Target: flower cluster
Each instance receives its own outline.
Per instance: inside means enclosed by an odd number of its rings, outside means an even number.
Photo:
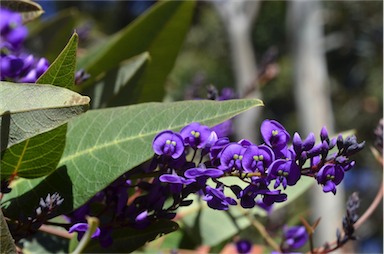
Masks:
[[[211,128],[197,123],[193,123],[183,128],[179,133],[168,130],[162,131],[154,138],[153,149],[157,156],[156,166],[160,175],[159,180],[164,183],[172,184],[182,197],[194,192],[200,194],[211,209],[226,210],[232,205],[236,205],[238,201],[243,208],[251,208],[257,205],[268,209],[273,203],[287,201],[287,195],[281,192],[289,186],[295,185],[302,176],[314,177],[323,188],[323,191],[336,193],[336,187],[343,179],[344,173],[354,165],[354,161],[350,161],[349,157],[363,148],[365,142],[358,144],[354,135],[344,139],[341,135],[331,140],[325,127],[321,130],[320,137],[321,142],[317,145],[313,132],[303,141],[297,132],[293,135],[292,145],[289,145],[290,135],[282,125],[274,120],[265,120],[261,126],[261,133],[264,143],[258,145],[246,140],[231,143],[227,137],[219,137]],[[237,185],[226,186],[220,179],[227,176],[235,176],[247,184],[244,188]],[[225,194],[225,189],[230,189],[234,195]],[[215,186],[207,184],[209,178]],[[334,147],[337,152],[330,152]],[[197,163],[196,155],[200,156]]]
[[[27,29],[23,24],[21,15],[10,11],[6,9],[0,8],[0,64],[0,79],[3,81],[8,81],[28,83],[33,83],[48,69],[49,65],[48,61],[44,58],[37,58],[30,54],[25,53],[22,46],[25,39],[28,33]]]
[[[155,155],[148,165],[143,165],[124,174],[85,204],[67,216],[72,225],[71,232],[79,232],[79,239],[86,230],[86,216],[97,216],[100,220],[100,226],[94,237],[98,238],[101,246],[107,247],[113,243],[111,232],[118,227],[127,227],[142,229],[159,220],[169,220],[175,218],[178,207],[191,205],[192,200],[188,199],[190,194],[198,194],[210,208],[218,210],[228,210],[230,206],[239,204],[246,209],[258,206],[269,211],[275,202],[284,202],[288,197],[283,191],[289,186],[295,185],[302,176],[313,177],[323,188],[324,192],[331,191],[336,194],[336,186],[341,182],[345,171],[349,170],[355,163],[348,158],[353,154],[362,149],[364,143],[359,144],[353,136],[345,138],[341,137],[330,139],[325,128],[321,131],[319,144],[315,144],[315,137],[312,133],[303,141],[297,133],[293,137],[292,146],[290,135],[281,124],[273,120],[265,120],[261,126],[261,134],[264,142],[258,145],[246,140],[231,142],[227,136],[219,137],[213,129],[196,122],[187,125],[178,132],[167,130],[162,131],[155,136],[152,145]],[[239,184],[226,185],[222,179],[229,176],[239,178]],[[292,241],[288,239],[286,244],[288,248]],[[332,147],[337,152],[331,153]]]
[[[16,242],[21,239],[26,237],[33,233],[37,232],[37,231],[42,225],[44,223],[49,219],[55,216],[56,209],[63,203],[64,199],[57,193],[49,194],[44,198],[40,198],[39,205],[35,210],[33,214],[27,217],[22,214],[20,218],[17,222],[8,224],[14,238]]]

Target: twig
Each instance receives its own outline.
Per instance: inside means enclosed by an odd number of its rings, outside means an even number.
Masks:
[[[73,236],[73,234],[71,234],[66,231],[57,229],[57,228],[51,226],[45,225],[44,224],[39,228],[39,232],[40,231],[50,234],[62,237],[62,238],[71,239]]]
[[[281,252],[280,246],[274,241],[265,228],[258,220],[254,218],[247,212],[243,214],[246,215],[251,222],[254,227],[258,230],[264,239],[268,244],[270,246],[275,250]]]

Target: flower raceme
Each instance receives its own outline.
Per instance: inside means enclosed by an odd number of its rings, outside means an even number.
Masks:
[[[276,188],[282,186],[284,190],[289,186],[294,186],[302,176],[313,177],[322,188],[324,192],[331,192],[335,194],[337,186],[342,180],[345,172],[355,164],[348,157],[363,148],[364,142],[359,144],[354,136],[343,139],[342,135],[335,139],[330,139],[325,126],[320,133],[320,143],[316,145],[315,136],[312,132],[303,141],[298,133],[293,134],[292,146],[289,144],[291,136],[279,122],[267,119],[261,125],[260,131],[264,142],[263,144],[254,144],[246,139],[238,142],[230,142],[227,137],[218,138],[213,129],[198,123],[192,123],[184,127],[179,133],[168,130],[162,131],[154,138],[153,149],[156,155],[154,169],[159,173],[160,182],[172,185],[177,184],[183,186],[180,191],[182,198],[191,193],[199,193],[212,209],[227,210],[228,206],[238,203],[227,195],[225,190],[230,189],[239,200],[240,205],[246,208],[251,208],[257,205],[268,208],[276,202],[283,202],[289,197]],[[237,185],[227,186],[219,179],[228,176],[235,176],[248,185],[244,188]],[[215,186],[207,183],[208,178],[214,182]],[[337,152],[330,154],[331,148],[336,148]],[[311,162],[309,167],[304,167],[307,161]],[[200,149],[200,158],[195,157]],[[187,156],[193,151],[193,156]],[[183,163],[179,162],[182,157]]]

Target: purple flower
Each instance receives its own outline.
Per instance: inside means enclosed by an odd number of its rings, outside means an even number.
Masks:
[[[246,148],[241,145],[237,143],[231,143],[225,147],[221,154],[220,159],[220,165],[218,168],[223,170],[226,171],[237,170],[242,171],[242,161],[244,153],[246,149]]]
[[[268,169],[268,180],[270,180],[275,179],[276,181],[273,188],[277,188],[280,184],[282,184],[284,189],[285,189],[287,185],[291,186],[296,184],[297,182],[300,178],[301,174],[300,169],[293,160],[282,159],[278,159],[273,162]]]
[[[12,12],[8,10],[0,8],[0,27],[1,41],[9,42],[9,46],[11,47],[11,50],[18,50],[25,39],[28,33],[27,29],[22,23],[22,18],[20,14]]]
[[[169,156],[175,159],[179,158],[184,152],[184,145],[182,137],[177,133],[174,132],[170,130],[166,130],[161,132],[155,137],[152,145],[153,149],[156,154],[161,155]]]
[[[20,73],[22,69],[24,64],[23,59],[20,58],[13,55],[8,55],[6,56],[1,56],[0,61],[0,66],[1,80],[5,80],[10,78],[12,79],[18,76]]]
[[[268,147],[264,145],[256,146],[257,145],[252,145],[248,147],[244,153],[242,164],[243,167],[246,172],[260,172],[264,173],[266,168],[270,166],[272,162],[275,158],[273,151]]]
[[[231,205],[235,205],[237,204],[235,200],[234,199],[230,197],[226,197],[223,192],[222,188],[220,188],[216,189],[209,186],[206,186],[206,194],[203,198],[203,200],[207,201],[207,204],[210,208],[218,210],[228,210],[230,204]]]
[[[88,230],[89,226],[87,223],[76,223],[70,228],[68,232],[71,233],[76,232],[78,233],[77,238],[79,242],[81,239],[84,235],[87,230]],[[100,234],[100,230],[98,227],[96,230],[91,237],[91,238],[95,238],[99,236]]]
[[[308,235],[304,226],[297,226],[289,227],[285,226],[283,229],[283,234],[284,234],[282,243],[281,248],[284,253],[289,252],[290,252],[295,249],[297,249],[303,246],[308,240]]]
[[[208,126],[204,126],[196,122],[188,125],[183,128],[180,132],[181,135],[186,145],[190,145],[193,149],[200,148],[204,148],[206,143],[209,139],[212,131],[211,130]]]
[[[250,252],[252,248],[252,243],[250,241],[243,239],[241,240],[239,240],[235,242],[236,248],[238,253],[243,254],[250,253]]]
[[[261,125],[261,132],[263,139],[267,145],[271,146],[274,149],[281,150],[285,148],[290,139],[290,136],[283,126],[281,124],[274,120],[264,120],[262,124]]]
[[[323,191],[326,192],[330,192],[330,191],[336,194],[336,187],[342,180],[344,176],[344,172],[341,166],[340,165],[330,164],[325,164],[319,171],[316,177],[318,184],[324,185],[323,186]]]
[[[192,168],[187,170],[184,174],[187,178],[190,178],[195,179],[195,178],[204,176],[207,177],[217,178],[223,175],[223,171],[221,170],[216,169],[212,168],[199,167],[197,168]]]

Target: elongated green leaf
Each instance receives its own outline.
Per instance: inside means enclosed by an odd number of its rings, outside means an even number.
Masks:
[[[109,184],[126,171],[150,159],[153,155],[151,144],[154,137],[158,132],[166,129],[179,130],[184,126],[192,122],[198,122],[212,126],[232,117],[251,108],[262,105],[262,101],[255,99],[244,99],[246,100],[212,101],[187,101],[172,103],[149,103],[123,107],[89,111],[68,124],[67,143],[63,156],[59,164],[60,168],[48,177],[29,181],[23,180],[15,183],[13,191],[5,196],[3,200],[10,200],[15,197],[20,197],[14,202],[6,202],[7,212],[16,209],[27,209],[29,204],[26,200],[51,192],[58,192],[66,199],[61,208],[63,212],[68,212],[82,205],[95,194]]]
[[[8,226],[6,222],[2,212],[0,208],[0,233],[1,231],[0,238],[1,253],[14,254],[16,254],[17,253],[15,244],[13,239],[9,231]]]
[[[74,85],[76,64],[76,53],[78,41],[78,36],[75,32],[70,39],[66,46],[56,59],[50,66],[46,72],[38,79],[36,83],[43,84],[53,84],[56,86],[64,87],[72,90]]]
[[[4,0],[0,3],[3,8],[6,8],[15,12],[18,12],[22,17],[24,23],[31,21],[37,18],[44,13],[40,5],[32,1],[28,0],[8,0],[4,1]]]
[[[0,126],[2,139],[1,150],[3,150],[39,134],[53,129],[67,122],[73,117],[78,115],[86,111],[90,100],[88,97],[80,95],[64,88],[50,85],[39,85],[23,84],[4,82],[0,82]]]
[[[121,63],[118,69],[108,71],[105,77],[93,87],[90,87],[90,91],[83,91],[92,98],[92,108],[103,108],[107,107],[128,105],[132,103],[137,96],[138,87],[134,85],[136,80],[140,77],[150,58],[148,52],[144,52]]]
[[[194,1],[162,1],[157,3],[154,7],[120,32],[116,34],[104,44],[90,51],[87,56],[79,60],[79,66],[91,74],[92,78],[96,78],[100,74],[117,66],[119,62],[146,51],[148,51],[152,60],[145,72],[144,77],[140,82],[139,87],[142,87],[143,101],[157,101],[161,100],[164,94],[163,88],[165,79],[172,68],[177,54],[182,43],[191,20],[194,6]],[[83,89],[88,86],[93,84],[91,79],[78,89]]]

